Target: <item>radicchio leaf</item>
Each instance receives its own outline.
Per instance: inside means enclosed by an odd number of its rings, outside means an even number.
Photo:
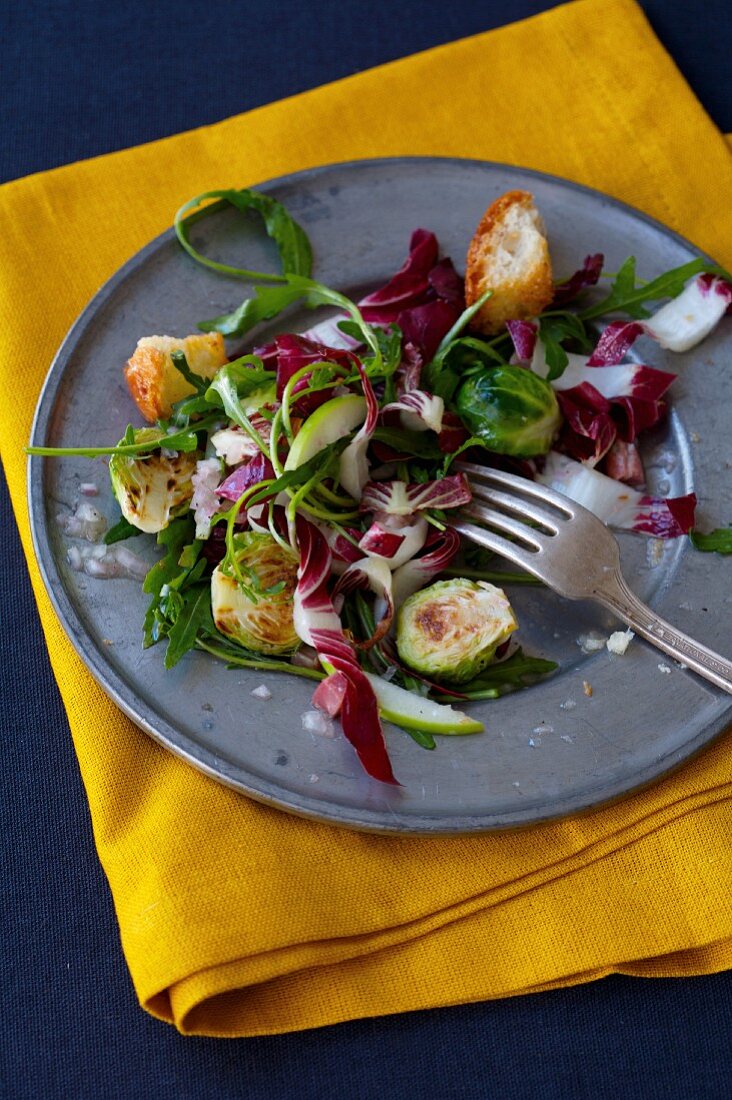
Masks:
[[[556,285],[552,307],[563,306],[577,296],[582,289],[596,285],[601,274],[604,261],[604,254],[599,253],[586,256],[582,267],[566,280]]]
[[[370,589],[376,597],[376,628],[371,638],[357,644],[359,649],[368,649],[379,642],[390,630],[394,613],[394,605],[392,595],[392,574],[387,562],[377,557],[365,557],[349,566],[339,579],[333,593],[335,599],[356,589],[365,588]]]
[[[425,361],[429,362],[434,356],[443,338],[450,330],[462,312],[455,303],[438,298],[401,312],[397,319],[397,323],[403,334],[403,339],[418,348]]]
[[[405,540],[405,535],[400,532],[387,530],[381,523],[374,522],[359,541],[359,548],[365,553],[378,555],[384,558],[394,558]]]
[[[292,376],[304,367],[312,363],[324,361],[340,364],[350,369],[354,360],[351,352],[330,347],[301,335],[285,334],[277,336],[275,343],[277,354],[277,397],[281,400],[285,387]],[[306,376],[296,388],[304,388],[308,384]],[[325,389],[325,400],[332,395]]]
[[[419,228],[412,233],[409,249],[409,254],[403,265],[387,284],[362,299],[359,304],[364,319],[369,322],[382,323],[397,321],[399,313],[407,307],[418,303],[429,287],[429,273],[438,261],[438,243],[434,233]]]
[[[269,459],[260,452],[247,462],[237,467],[217,488],[217,495],[233,502],[237,500],[245,491],[262,482],[275,477],[275,471]]]
[[[635,341],[644,331],[644,326],[636,321],[613,321],[606,326],[591,356],[587,361],[587,365],[591,367],[616,365],[621,363],[629,349]]]
[[[401,425],[406,430],[418,431],[431,430],[439,433],[442,429],[444,410],[444,402],[442,398],[428,393],[422,390],[416,389],[405,393],[396,401],[385,405],[381,411],[381,418],[388,418],[389,412],[398,412]]]
[[[299,637],[314,648],[325,665],[344,675],[346,681],[341,710],[341,724],[346,737],[355,749],[366,772],[374,778],[386,783],[397,785],[389,759],[379,717],[377,700],[369,681],[361,670],[354,650],[347,640],[327,589],[327,582],[330,571],[330,554],[325,538],[314,525],[299,514],[296,519],[297,538],[300,551],[298,581],[294,595],[294,623]]]
[[[690,281],[681,293],[649,318],[645,325],[646,332],[657,340],[662,347],[678,352],[687,351],[707,336],[732,304],[732,284],[721,278],[705,273]]]
[[[562,375],[550,382],[555,391],[571,391],[585,383],[592,385],[604,398],[629,397],[645,400],[656,401],[664,394],[676,377],[672,373],[642,364],[630,363],[608,366],[591,366],[583,356],[568,353],[568,363]],[[548,371],[542,343],[538,340],[530,368],[542,377],[546,377]]]
[[[559,440],[559,448],[576,459],[584,461],[593,466],[602,459],[611,447],[617,436],[617,428],[611,415],[611,404],[591,386],[586,383],[572,391],[556,394],[564,419]]]
[[[462,506],[471,501],[472,495],[467,479],[463,474],[455,474],[438,480],[412,484],[397,480],[367,483],[363,491],[360,506],[362,512],[383,512],[397,516],[408,516],[422,509],[442,509]]]
[[[414,557],[393,573],[392,591],[394,607],[398,608],[411,595],[427,584],[435,576],[448,567],[460,550],[460,538],[456,531],[449,527],[442,531],[438,531],[433,528],[425,544],[426,552],[419,557]]]
[[[530,361],[534,354],[538,331],[537,323],[525,320],[510,320],[506,322],[506,327],[511,337],[518,360],[525,362]]]
[[[379,411],[378,401],[370,380],[360,360],[354,356],[353,361],[358,369],[367,406],[367,415],[365,421],[354,438],[342,452],[339,461],[339,480],[348,493],[356,500],[360,500],[363,487],[368,480],[369,474],[367,455],[368,445],[377,423]]]
[[[692,493],[676,498],[661,499],[641,493],[557,452],[550,452],[543,471],[536,480],[562,493],[588,509],[610,526],[623,528],[662,538],[674,538],[687,533],[693,527],[696,496]]]

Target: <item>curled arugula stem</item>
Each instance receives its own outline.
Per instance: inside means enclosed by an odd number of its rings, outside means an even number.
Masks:
[[[268,232],[276,240],[284,268],[309,274],[311,259],[310,249],[303,232],[278,203],[266,196],[244,189],[225,189],[209,191],[199,194],[181,206],[174,217],[174,229],[181,246],[197,262],[215,271],[235,278],[258,282],[280,284],[287,283],[286,275],[238,268],[212,260],[196,250],[190,242],[188,234],[189,228],[198,221],[229,206],[233,206],[240,210],[255,209],[264,217]],[[286,260],[293,257],[296,261],[289,266]],[[278,215],[281,225],[277,224]]]

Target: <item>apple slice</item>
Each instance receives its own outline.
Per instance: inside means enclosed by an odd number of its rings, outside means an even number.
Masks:
[[[327,446],[346,435],[363,423],[366,417],[367,407],[365,399],[360,396],[350,394],[332,399],[319,407],[306,419],[295,438],[285,461],[285,471],[294,470],[312,458]]]
[[[447,735],[462,735],[482,732],[484,728],[482,723],[457,710],[448,705],[439,704],[414,694],[371,673],[365,673],[375,693],[381,714],[383,718],[405,728],[420,729],[434,734]]]

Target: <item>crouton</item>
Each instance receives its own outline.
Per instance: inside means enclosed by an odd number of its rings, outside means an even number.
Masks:
[[[552,299],[554,291],[550,258],[543,223],[530,193],[518,190],[503,194],[487,209],[480,222],[468,250],[465,286],[467,304],[471,305],[490,289],[493,293],[473,318],[472,326],[486,334],[495,334],[501,331],[507,319],[530,319],[545,309]]]
[[[193,388],[171,362],[171,353],[178,350],[183,351],[192,372],[209,380],[227,360],[225,350],[223,336],[218,333],[206,334],[194,334],[182,339],[165,336],[152,336],[139,339],[135,352],[124,369],[125,378],[132,396],[145,419],[152,422],[170,415],[172,404],[193,392]]]

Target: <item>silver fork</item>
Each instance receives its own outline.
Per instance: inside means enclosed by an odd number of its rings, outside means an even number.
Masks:
[[[448,518],[450,525],[464,537],[508,559],[543,581],[560,595],[573,599],[594,599],[610,609],[636,632],[664,652],[726,691],[732,693],[732,662],[700,644],[661,618],[634,595],[621,575],[619,549],[616,539],[604,524],[588,510],[558,492],[516,475],[464,462],[454,466],[469,477],[473,494],[473,501]]]

